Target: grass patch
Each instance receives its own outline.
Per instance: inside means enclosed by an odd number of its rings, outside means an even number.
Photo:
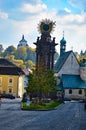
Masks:
[[[53,109],[62,103],[58,102],[52,101],[49,103],[42,103],[41,105],[39,104],[35,104],[31,102],[29,107],[28,105],[27,107],[27,103],[26,102],[22,102],[22,109],[29,110],[49,110]]]

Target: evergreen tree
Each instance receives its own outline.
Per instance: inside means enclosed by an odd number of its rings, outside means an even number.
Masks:
[[[57,92],[56,91],[56,78],[55,78],[53,70],[49,70],[45,72],[39,71],[38,73],[35,69],[35,71],[33,71],[33,73],[29,75],[29,81],[27,89],[27,92],[31,93],[33,96],[34,94],[40,99],[44,98],[42,97],[47,97],[49,93]]]

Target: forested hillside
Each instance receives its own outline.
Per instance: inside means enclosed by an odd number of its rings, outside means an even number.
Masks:
[[[30,47],[21,47],[16,49],[14,46],[11,46],[7,47],[4,51],[0,51],[0,57],[7,58],[8,59],[15,64],[23,69],[29,67],[31,70],[35,65],[35,58],[36,56],[35,49],[34,49]]]
[[[4,51],[0,50],[0,57],[7,58],[8,59],[15,64],[23,69],[26,68],[30,67],[28,68],[33,69],[35,67],[36,55],[35,49],[30,47],[22,47],[16,48],[13,46],[8,46]],[[55,62],[58,58],[58,53],[55,53],[54,60]]]

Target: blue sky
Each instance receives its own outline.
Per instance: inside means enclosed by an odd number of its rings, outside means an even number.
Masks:
[[[56,37],[56,42],[60,44],[60,40],[62,39],[63,35],[63,30],[64,32],[64,36],[67,42],[67,50],[71,50],[72,47],[74,51],[80,52],[81,50],[85,51],[86,49],[86,40],[85,36],[86,24],[86,0],[42,0],[0,0],[0,44],[2,44],[4,48],[8,47],[8,46],[12,45],[16,47],[21,39],[23,33],[25,37],[25,38],[28,42],[28,45],[32,47],[34,47],[36,46],[32,43],[35,42],[38,36],[40,36],[40,35],[37,29],[39,22],[43,19],[47,18],[51,20],[56,21],[56,26],[54,31],[51,35],[52,37]],[[56,49],[59,53],[59,45],[57,45]]]

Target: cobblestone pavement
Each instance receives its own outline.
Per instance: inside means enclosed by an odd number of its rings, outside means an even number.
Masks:
[[[84,105],[83,103],[73,102],[69,102],[64,104],[60,106],[55,110],[47,111],[22,111],[20,108],[20,100],[18,99],[13,100],[3,99],[2,105],[0,109],[0,130],[86,130],[86,110],[84,110]]]

